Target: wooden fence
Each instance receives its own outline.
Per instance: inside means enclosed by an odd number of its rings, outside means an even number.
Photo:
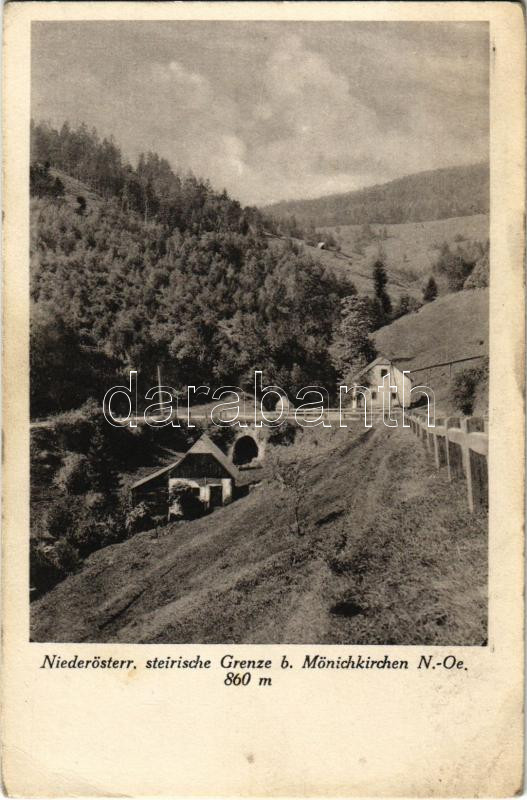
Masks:
[[[428,427],[426,415],[411,413],[407,415],[412,430],[422,441],[434,458],[437,469],[447,467],[449,481],[466,481],[468,507],[471,512],[481,509],[488,510],[488,423],[486,419],[477,417],[456,417],[436,418],[434,427]]]

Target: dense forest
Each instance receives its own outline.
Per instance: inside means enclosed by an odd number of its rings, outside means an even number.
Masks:
[[[263,212],[274,218],[276,225],[286,225],[293,231],[300,231],[314,223],[319,227],[342,225],[361,225],[369,223],[394,224],[434,220],[489,212],[489,164],[472,165],[440,169],[420,173],[361,190],[313,199],[275,203],[265,208]]]
[[[256,209],[243,208],[225,193],[215,192],[206,181],[174,172],[168,163],[151,152],[140,157],[136,168],[124,162],[118,146],[83,127],[72,129],[66,123],[59,132],[44,124],[31,125],[31,293],[33,304],[31,319],[31,406],[34,417],[77,407],[89,397],[98,398],[130,368],[138,369],[142,389],[155,384],[158,364],[162,369],[163,383],[183,390],[189,384],[250,386],[254,369],[262,369],[266,381],[282,386],[290,395],[313,381],[334,388],[337,376],[330,352],[334,329],[340,324],[340,302],[356,292],[349,280],[331,274],[288,240],[279,248],[269,246],[264,231],[265,220]]]

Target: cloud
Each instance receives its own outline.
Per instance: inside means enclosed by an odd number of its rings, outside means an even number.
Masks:
[[[485,28],[477,24],[369,23],[222,23],[190,24],[181,23],[81,23],[77,24],[43,23],[33,30],[32,113],[59,125],[66,119],[96,127],[101,135],[112,135],[132,161],[143,150],[155,150],[182,171],[190,169],[246,203],[264,203],[283,198],[308,197],[349,190],[421,170],[482,159],[488,154],[488,40]]]
[[[270,55],[262,77],[262,96],[253,108],[244,132],[254,188],[265,185],[267,194],[276,198],[288,195],[314,196],[358,185],[369,178],[369,172],[376,161],[371,155],[370,138],[379,127],[376,111],[352,93],[349,79],[332,68],[327,59],[306,47],[299,36],[289,36],[279,43]]]
[[[175,59],[167,63],[153,63],[145,74],[144,69],[138,69],[133,77],[138,94],[143,100],[145,93],[171,108],[177,103],[188,109],[193,109],[200,112],[211,104],[213,96],[212,88],[209,80],[206,76],[188,69]]]
[[[328,57],[307,47],[298,34],[279,41],[270,54],[261,78],[262,92],[244,127],[248,166],[244,174],[258,198],[306,197],[347,190],[414,172],[454,163],[465,163],[486,155],[486,88],[479,76],[473,77],[471,60],[462,53],[425,56],[417,47],[404,57],[377,37],[374,46],[356,54],[364,74],[376,76],[372,87],[377,91],[369,95],[364,81],[353,81],[350,76],[332,66]],[[391,89],[394,95],[394,106],[389,114],[382,113]],[[384,81],[378,81],[374,62],[381,62]],[[351,47],[347,56],[353,63],[355,55]],[[468,71],[466,84],[460,80]]]
[[[236,136],[231,134],[224,134],[221,141],[223,153],[223,158],[227,163],[228,167],[232,168],[241,178],[248,167],[245,162],[246,150],[244,142]]]

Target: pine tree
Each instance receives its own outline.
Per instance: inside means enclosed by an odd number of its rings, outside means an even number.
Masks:
[[[95,424],[95,428],[91,440],[87,456],[89,461],[89,474],[92,491],[102,493],[105,497],[110,498],[115,497],[119,489],[119,483],[117,470],[115,466],[114,453],[109,438],[104,434],[103,427],[104,421],[98,420]]]
[[[350,377],[359,369],[371,361],[376,355],[375,347],[369,335],[373,328],[370,299],[366,297],[350,296],[341,300],[341,320],[336,330],[330,350],[333,365],[339,376],[343,379]]]
[[[389,321],[392,310],[392,305],[391,300],[385,288],[388,282],[385,266],[381,259],[377,259],[373,266],[373,278],[375,294],[378,310],[376,327],[380,327]]]
[[[425,303],[434,301],[438,294],[438,288],[435,280],[433,276],[431,276],[428,281],[423,291],[423,300]]]
[[[379,259],[375,261],[373,268],[373,277],[375,293],[377,297],[381,296],[385,290],[385,287],[388,281],[384,264],[382,260]]]

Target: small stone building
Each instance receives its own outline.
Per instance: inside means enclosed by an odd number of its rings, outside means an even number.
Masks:
[[[133,504],[146,502],[153,512],[170,517],[181,515],[173,496],[175,488],[187,487],[193,492],[207,510],[229,503],[232,499],[238,476],[237,470],[227,457],[207,435],[203,434],[188,451],[172,463],[137,481],[131,488]]]

